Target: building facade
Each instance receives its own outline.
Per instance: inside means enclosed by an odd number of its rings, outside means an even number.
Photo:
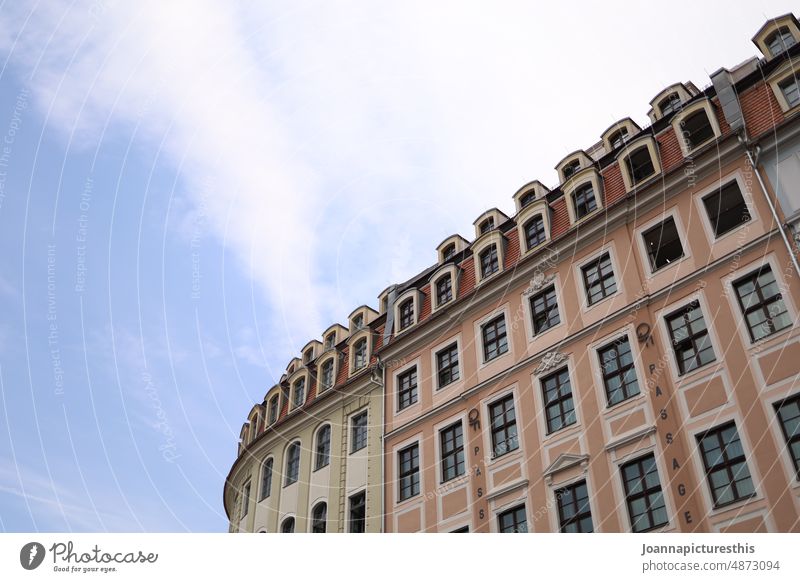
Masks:
[[[609,127],[594,146],[569,154],[556,165],[560,185],[550,189],[535,179],[515,193],[513,217],[493,208],[477,218],[472,242],[454,234],[439,245],[437,263],[407,282],[390,287],[379,296],[379,312],[360,307],[363,321],[338,330],[334,346],[312,342],[250,414],[224,494],[232,531],[282,531],[289,518],[295,531],[320,531],[314,510],[323,499],[329,509],[325,531],[351,531],[353,496],[366,489],[365,530],[393,532],[479,532],[800,531],[800,269],[797,258],[800,223],[800,26],[792,14],[767,22],[752,39],[762,55],[711,75],[711,84],[701,90],[689,82],[670,85],[651,100],[647,128],[626,117]],[[295,470],[287,451],[299,441],[298,478],[275,495],[261,496],[265,460],[282,469],[281,482]],[[370,418],[365,460],[352,459],[353,415],[367,409]],[[313,470],[323,424],[330,424],[333,444],[329,472]],[[336,361],[335,387],[325,393],[322,368],[328,358]],[[304,403],[292,409],[295,387],[302,377],[309,389]]]

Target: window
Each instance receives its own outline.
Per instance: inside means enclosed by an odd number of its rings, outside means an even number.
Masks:
[[[714,429],[698,437],[704,465],[715,506],[720,507],[754,495],[755,491],[747,465],[744,452],[735,424],[731,423]]]
[[[278,396],[274,396],[269,403],[269,423],[272,424],[277,421],[278,413],[278,403],[279,401]]]
[[[632,185],[643,181],[655,173],[655,169],[648,146],[644,145],[636,149],[625,159],[628,172]]]
[[[586,482],[580,482],[558,490],[555,493],[558,506],[560,531],[564,533],[589,533],[594,531]]]
[[[487,362],[507,352],[508,350],[505,320],[504,315],[500,315],[482,326],[483,349],[484,357],[484,361]]]
[[[605,254],[582,267],[583,278],[586,291],[588,304],[592,305],[605,298],[615,293],[617,289],[612,265],[609,253]]]
[[[479,229],[480,235],[484,234],[488,232],[494,228],[494,217],[489,217],[481,223]]]
[[[548,433],[552,433],[576,422],[576,418],[569,374],[566,367],[554,373],[549,375],[542,379],[542,387]]]
[[[668,523],[667,513],[654,455],[650,454],[626,464],[621,467],[627,505],[632,531],[637,532],[647,531],[664,525]]]
[[[449,533],[469,533],[469,526],[463,526],[452,531]]]
[[[688,115],[681,123],[683,137],[692,149],[696,148],[715,136],[714,130],[709,120],[708,115],[705,109],[701,109]]]
[[[443,252],[443,259],[446,261],[454,257],[456,253],[456,246],[453,242],[445,248]]]
[[[420,490],[419,459],[419,445],[416,443],[403,449],[398,452],[399,469],[398,475],[399,479],[399,501],[403,501],[419,494]]]
[[[527,533],[527,523],[525,509],[525,504],[521,505],[505,511],[498,515],[498,524],[500,533]]]
[[[489,408],[491,423],[491,431],[493,454],[495,458],[517,449],[519,445],[517,431],[513,395],[509,395],[496,402],[491,404]]]
[[[796,44],[796,40],[787,27],[781,27],[766,39],[766,44],[771,56],[774,57]]]
[[[295,519],[292,517],[288,517],[282,522],[281,527],[281,533],[294,533],[295,529]]]
[[[366,338],[363,338],[357,342],[354,347],[354,353],[353,360],[354,370],[358,370],[363,368],[366,366],[367,358],[367,342]]]
[[[661,111],[662,117],[666,117],[681,107],[681,101],[680,96],[676,93],[672,93],[666,97],[659,102],[658,106],[660,111]]]
[[[628,136],[628,132],[627,128],[623,128],[613,134],[609,137],[609,141],[613,149],[617,148],[624,144]]]
[[[365,491],[363,491],[353,495],[349,499],[349,505],[350,507],[348,525],[348,531],[351,533],[364,533],[366,530],[366,495]]]
[[[756,271],[734,283],[735,288],[740,307],[746,320],[749,333],[752,341],[756,341],[773,334],[790,326],[792,322],[773,273],[768,265],[764,265]]]
[[[642,234],[650,263],[651,270],[654,272],[684,256],[684,253],[674,218],[670,217],[661,223],[651,228]]]
[[[577,172],[580,168],[580,162],[577,160],[575,160],[563,167],[563,173],[565,181]]]
[[[293,399],[293,407],[296,408],[302,406],[304,402],[305,398],[305,378],[301,378],[294,384]]]
[[[313,359],[314,351],[313,353],[313,348],[309,348],[304,354],[304,363],[309,363]]]
[[[354,328],[356,329],[360,329],[363,327],[364,319],[363,314],[359,314],[354,317],[353,316],[352,323]]]
[[[628,337],[625,336],[598,350],[602,376],[606,394],[608,406],[613,406],[640,393],[634,362]]]
[[[273,470],[273,459],[269,458],[264,463],[262,469],[261,489],[260,496],[262,500],[270,496]]]
[[[417,377],[417,368],[414,366],[397,377],[398,389],[398,410],[402,410],[414,404],[418,401]]]
[[[534,295],[530,299],[530,304],[532,320],[533,334],[536,335],[551,328],[560,323],[560,319],[555,289],[553,285]]]
[[[399,311],[400,315],[399,320],[399,324],[400,330],[406,329],[414,323],[414,298],[407,298],[399,307]]]
[[[528,250],[532,249],[546,241],[546,236],[543,218],[541,215],[537,215],[527,222],[525,226],[526,245]]]
[[[590,182],[576,189],[572,196],[574,205],[574,207],[576,220],[579,220],[590,213],[597,209],[597,204],[594,192],[593,186]]]
[[[312,512],[312,524],[311,533],[326,533],[327,509],[327,504],[324,502],[319,502],[314,508]]]
[[[532,191],[527,193],[520,198],[520,207],[523,208],[530,204],[534,201],[536,196],[534,191]]]
[[[716,359],[701,309],[697,300],[670,315],[666,318],[680,374],[684,374],[712,362]]]
[[[241,515],[243,519],[248,513],[251,488],[250,481],[244,485],[242,496],[242,506]]]
[[[778,85],[789,107],[792,108],[800,104],[800,91],[798,88],[798,81],[794,75],[781,82]]]
[[[450,301],[453,297],[452,290],[452,277],[449,273],[439,278],[436,284],[436,294],[437,306],[440,306]]]
[[[331,435],[331,429],[330,425],[325,425],[318,431],[316,441],[315,470],[318,470],[328,465],[330,461]]]
[[[462,425],[461,420],[440,431],[440,442],[442,461],[442,472],[441,479],[443,483],[451,480],[464,474],[465,470],[464,447]]]
[[[800,393],[775,405],[776,413],[780,421],[782,430],[787,443],[787,448],[794,465],[796,473],[796,477],[800,480]]]
[[[733,180],[718,190],[704,197],[703,202],[716,237],[719,237],[752,218],[746,205],[737,181]]]
[[[296,442],[291,444],[287,451],[286,472],[284,487],[290,485],[296,482],[299,478],[300,458],[300,442]]]
[[[366,410],[352,417],[351,436],[352,434],[351,445],[351,453],[354,453],[366,447],[367,445],[367,435],[368,425],[367,427],[368,415]]]
[[[480,253],[481,277],[484,278],[488,277],[498,271],[499,267],[497,249],[496,245],[493,244]]]
[[[457,343],[453,343],[452,345],[436,353],[438,382],[438,389],[446,386],[460,379],[459,368],[458,347]]]
[[[332,332],[326,336],[324,345],[324,349],[328,350],[333,348],[335,344],[335,332]]]
[[[334,381],[334,360],[330,359],[323,363],[321,370],[320,385],[321,383],[321,393],[333,387]]]

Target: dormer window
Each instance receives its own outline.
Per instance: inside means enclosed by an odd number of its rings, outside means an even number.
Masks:
[[[580,169],[580,160],[575,160],[564,166],[563,170],[563,175],[565,180],[569,179],[573,175]]]
[[[631,180],[634,185],[643,181],[655,174],[655,168],[648,147],[644,145],[635,150],[625,158],[628,174]]]
[[[627,128],[622,128],[611,136],[609,139],[611,145],[614,150],[624,144],[628,136],[628,132]]]
[[[705,109],[701,109],[689,115],[680,123],[683,130],[683,135],[693,150],[715,136],[714,130],[710,122]]]
[[[336,333],[335,332],[331,332],[325,337],[324,346],[324,350],[328,350],[333,348],[335,344]]]
[[[766,39],[766,44],[771,56],[773,57],[777,56],[794,45],[797,41],[790,31],[788,27],[781,27]]]
[[[400,330],[406,329],[406,328],[411,326],[414,322],[414,300],[412,296],[401,303],[399,309],[400,317],[399,322]]]
[[[520,207],[523,208],[527,206],[533,202],[536,198],[535,192],[529,192],[523,196],[520,200]]]
[[[352,324],[354,329],[361,329],[363,326],[364,322],[364,318],[363,314],[359,314],[355,316],[354,316],[352,320]]]
[[[798,79],[792,74],[791,76],[778,84],[778,86],[790,109],[800,104],[800,91],[798,88]]]
[[[301,378],[295,382],[293,392],[293,408],[296,408],[302,406],[305,400],[305,378]]]
[[[444,261],[449,260],[455,256],[456,252],[456,244],[452,243],[446,247],[443,251],[443,257]]]
[[[680,108],[681,104],[681,100],[680,96],[676,91],[667,96],[657,104],[663,118],[669,115]]]
[[[527,249],[530,250],[545,242],[547,239],[544,221],[542,215],[536,215],[527,222],[524,226]]]
[[[483,221],[480,226],[479,230],[480,234],[484,234],[492,230],[495,226],[493,217],[489,217]]]
[[[579,220],[590,213],[597,209],[597,202],[592,183],[587,183],[576,189],[573,195],[573,201],[576,220]]]
[[[304,354],[303,359],[304,359],[304,363],[309,363],[313,359],[314,353],[313,348],[309,348]]]
[[[334,381],[334,359],[332,358],[322,364],[320,376],[320,392],[323,392],[333,387]]]
[[[436,283],[436,294],[437,306],[440,306],[452,300],[452,276],[448,273],[440,278]]]
[[[497,249],[496,245],[493,244],[480,253],[481,278],[486,278],[497,272],[499,268]]]
[[[365,367],[367,363],[367,342],[366,338],[362,338],[354,345],[353,366],[354,370],[359,370]]]
[[[279,398],[277,395],[271,398],[269,402],[268,415],[268,420],[269,424],[274,424],[277,420],[278,416]]]

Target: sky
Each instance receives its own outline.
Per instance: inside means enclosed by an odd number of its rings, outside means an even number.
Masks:
[[[569,152],[593,145],[610,124],[628,115],[644,127],[649,101],[665,86],[684,80],[705,88],[711,73],[757,54],[750,38],[767,19],[792,11],[793,2],[670,2],[536,3],[315,1],[150,2],[6,0],[0,10],[0,531],[227,531],[221,494],[245,417],[303,346],[364,303],[376,307],[378,293],[390,284],[404,281],[436,261],[435,246],[452,233],[472,239],[474,218],[493,206],[512,216],[514,191],[533,179],[556,184],[555,164]]]

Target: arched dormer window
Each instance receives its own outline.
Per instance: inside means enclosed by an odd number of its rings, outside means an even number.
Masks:
[[[292,393],[292,407],[297,408],[301,407],[305,401],[305,394],[306,381],[305,377],[301,377],[293,384]]]
[[[312,511],[312,522],[311,533],[326,533],[327,510],[327,506],[326,502],[319,502],[314,507]]]
[[[451,273],[447,273],[436,282],[436,302],[438,306],[444,305],[453,299],[453,283]]]
[[[544,243],[547,239],[545,224],[542,215],[538,214],[530,218],[523,226],[525,234],[525,241],[526,249],[530,250]]]
[[[563,175],[565,180],[568,179],[577,172],[580,168],[580,160],[574,160],[566,164],[563,168]]]
[[[484,234],[495,228],[494,217],[487,217],[484,221],[480,223],[479,230],[480,234]]]
[[[473,253],[475,265],[476,281],[479,283],[490,278],[496,274],[503,270],[504,263],[505,237],[498,231],[493,231],[478,239],[473,245]]]
[[[325,424],[318,430],[315,441],[314,470],[318,470],[329,465],[330,461],[331,441],[331,427],[329,424]]]
[[[518,236],[520,241],[521,253],[526,254],[537,249],[550,240],[550,209],[546,199],[542,198],[537,200],[520,210],[515,219],[517,223]]]
[[[603,208],[601,187],[602,179],[596,168],[592,167],[583,170],[563,185],[563,189],[570,222],[573,225]]]
[[[796,44],[800,41],[800,26],[793,14],[789,13],[768,20],[758,31],[752,40],[767,59],[770,60],[781,55],[787,50]]]
[[[458,274],[461,272],[457,266],[451,264],[441,268],[433,274],[430,280],[432,297],[431,306],[433,312],[450,303],[457,297],[458,289]]]
[[[496,208],[491,209],[486,211],[479,216],[473,224],[475,227],[476,239],[479,239],[485,235],[498,229],[508,218],[505,214],[501,212]]]
[[[672,125],[679,142],[684,157],[688,156],[695,150],[710,142],[714,139],[721,136],[721,132],[717,120],[712,103],[708,100],[700,100],[686,107],[672,119]]]
[[[606,153],[611,152],[621,147],[641,131],[639,127],[631,118],[627,117],[616,122],[604,131],[601,137],[604,147]]]
[[[319,392],[321,394],[332,388],[334,386],[336,377],[336,364],[337,358],[333,355],[320,361],[318,378]]]
[[[577,174],[582,171],[593,166],[594,162],[584,150],[578,150],[569,154],[560,161],[556,166],[560,181],[562,184],[566,183]]]
[[[647,113],[653,123],[682,109],[682,105],[687,102],[698,92],[692,83],[676,83],[664,89],[650,101],[651,110]]]
[[[299,441],[297,441],[288,446],[286,457],[285,476],[284,487],[295,483],[299,479],[300,461],[301,446]]]
[[[673,92],[668,95],[659,102],[658,105],[662,117],[666,117],[679,109],[682,102],[678,92]]]
[[[260,500],[268,498],[271,494],[271,489],[273,474],[274,459],[272,457],[268,457],[264,462],[262,466],[261,475]]]
[[[456,247],[455,243],[451,243],[445,247],[442,252],[442,257],[444,261],[447,261],[454,257],[456,253]]]
[[[628,144],[617,156],[625,185],[626,191],[630,191],[661,172],[661,168],[658,153],[658,147],[652,135],[642,139],[638,139],[634,142]]]
[[[437,248],[438,255],[440,264],[447,262],[454,258],[458,253],[468,246],[468,242],[458,235],[452,235],[443,241]]]
[[[479,256],[481,278],[484,279],[489,277],[499,271],[498,251],[496,245],[492,244],[482,251]]]
[[[538,200],[543,200],[547,197],[545,196],[551,191],[537,180],[533,180],[522,187],[514,194],[514,199],[518,214],[525,208],[529,206]]]
[[[394,309],[394,315],[397,333],[404,331],[417,323],[420,310],[421,300],[421,293],[415,289],[409,289],[398,296]]]
[[[352,366],[351,364],[352,373],[361,370],[367,366],[368,358],[368,339],[365,337],[358,340],[353,344],[351,360]]]
[[[288,517],[283,520],[281,527],[281,533],[295,533],[295,521],[294,517]]]
[[[268,422],[270,425],[275,423],[278,419],[279,409],[279,396],[280,395],[276,394],[270,398],[268,406]]]
[[[408,298],[399,305],[399,326],[401,330],[405,329],[413,325],[415,319],[414,306],[414,302],[413,298]]]
[[[364,319],[363,314],[358,314],[353,317],[352,321],[352,325],[353,329],[362,329],[364,325]]]

